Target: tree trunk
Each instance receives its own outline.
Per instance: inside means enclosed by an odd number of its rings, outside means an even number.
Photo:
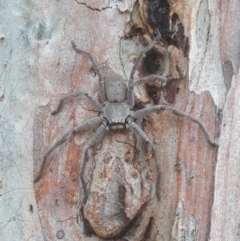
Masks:
[[[195,0],[175,1],[171,0],[107,1],[76,0],[71,2],[53,1],[5,1],[0,2],[1,26],[0,30],[1,64],[0,103],[1,148],[0,189],[1,224],[0,240],[19,240],[112,240],[191,241],[220,240],[238,241],[240,236],[239,177],[239,161],[240,149],[238,144],[240,112],[239,40],[240,36],[239,17],[240,1]],[[64,101],[62,110],[55,115],[51,114],[57,107],[62,97],[79,91],[87,93],[100,101],[99,77],[88,55],[76,53],[70,41],[75,41],[77,47],[92,54],[98,63],[105,84],[116,72],[128,80],[139,53],[153,41],[160,32],[162,38],[154,48],[146,54],[135,74],[135,80],[151,75],[160,75],[169,79],[166,85],[157,80],[134,87],[135,101],[134,111],[149,106],[166,105],[185,113],[201,122],[214,142],[219,143],[219,147],[210,142],[199,123],[167,111],[158,111],[136,121],[137,125],[146,133],[155,148],[158,164],[154,163],[155,153],[130,128],[117,130],[110,128],[88,153],[87,147],[91,137],[96,136],[97,125],[71,136],[48,155],[42,175],[38,182],[33,183],[39,172],[44,156],[63,135],[89,119],[96,117],[98,113],[86,96],[82,96]],[[158,165],[161,171],[160,182],[158,187]]]

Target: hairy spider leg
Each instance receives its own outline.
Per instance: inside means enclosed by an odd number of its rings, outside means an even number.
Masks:
[[[102,121],[100,117],[96,117],[91,119],[90,119],[78,126],[69,131],[65,134],[64,135],[60,140],[56,142],[53,146],[45,155],[43,159],[43,161],[39,172],[37,176],[34,181],[34,183],[37,183],[41,178],[43,174],[44,170],[47,160],[48,156],[59,146],[63,144],[73,133],[82,131],[88,128],[98,124],[101,124]]]
[[[95,98],[91,96],[87,93],[81,92],[77,92],[66,96],[61,99],[58,106],[58,107],[50,114],[55,115],[61,111],[65,102],[68,100],[81,96],[82,96],[82,95],[87,97],[95,108],[100,112],[102,110],[102,106]]]
[[[102,103],[106,101],[107,100],[105,92],[105,88],[103,78],[101,73],[100,68],[99,68],[97,63],[93,56],[89,53],[85,51],[81,50],[77,48],[75,42],[73,41],[71,41],[72,46],[76,52],[80,54],[84,54],[87,55],[92,63],[94,69],[99,78],[99,82],[100,94],[101,101]]]
[[[84,156],[81,171],[80,176],[82,184],[84,195],[84,203],[86,203],[88,196],[87,184],[84,179],[84,175],[86,164],[89,158],[89,152],[88,154],[89,149],[94,147],[103,135],[107,127],[107,125],[106,124],[102,124],[96,131],[92,138],[88,141],[87,146],[84,152]]]
[[[159,34],[154,41],[141,51],[140,54],[137,59],[132,69],[129,80],[129,86],[133,85],[134,75],[140,64],[142,60],[146,55],[146,53],[150,51],[151,49],[155,47],[155,46],[159,41],[161,39],[161,35]],[[128,102],[131,107],[135,106],[134,105],[134,99],[133,88],[129,88],[127,94]]]
[[[130,75],[130,79],[129,80],[130,84],[132,84],[134,77],[134,75],[140,64],[142,60],[146,53],[150,51],[151,49],[155,47],[156,44],[160,41],[161,37],[160,33],[152,43],[151,43],[140,52],[140,54],[137,59],[134,65]]]
[[[159,188],[160,182],[160,167],[159,163],[154,146],[147,135],[144,132],[138,125],[133,122],[130,123],[127,124],[129,125],[130,129],[132,129],[135,134],[140,136],[150,147],[151,148],[152,156],[153,157],[155,166],[157,170],[156,190],[156,194],[159,201],[160,199],[160,192]]]
[[[169,82],[173,80],[174,78],[171,77],[167,78],[163,76],[155,75],[152,75],[138,79],[132,83],[129,87],[129,90],[132,94],[133,96],[133,90],[134,86],[135,86],[145,83],[150,82],[154,80],[160,81],[164,86]],[[133,100],[132,104],[134,104],[134,100]],[[161,98],[162,96],[162,91],[161,93]],[[134,99],[134,95],[133,98]],[[130,106],[130,103],[129,104]]]
[[[159,81],[165,85],[172,80],[174,79],[172,78],[167,78],[163,76],[155,75],[152,75],[145,77],[135,80],[129,87],[129,88],[133,88],[134,86],[149,82],[154,80],[158,80]]]
[[[143,117],[157,111],[164,110],[169,112],[175,115],[180,116],[194,122],[194,123],[198,124],[201,130],[211,145],[217,148],[219,147],[219,144],[216,142],[211,138],[203,124],[197,119],[181,111],[175,109],[169,106],[165,105],[155,105],[157,106],[148,107],[137,111],[133,113],[133,118],[138,118]]]

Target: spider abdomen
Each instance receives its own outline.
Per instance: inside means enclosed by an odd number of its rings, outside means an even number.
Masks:
[[[107,102],[103,110],[104,117],[108,120],[109,124],[124,124],[126,123],[126,119],[129,115],[130,114],[130,110],[129,105],[125,102],[117,103],[113,103]]]

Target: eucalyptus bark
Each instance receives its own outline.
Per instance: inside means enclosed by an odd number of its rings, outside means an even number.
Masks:
[[[155,38],[156,24],[150,16],[155,10],[153,3],[159,8],[160,4],[167,1],[125,1],[103,0],[99,1],[79,0],[69,2],[57,1],[3,0],[0,4],[0,60],[1,64],[0,87],[0,214],[0,240],[19,240],[105,240],[94,235],[87,237],[84,231],[84,221],[80,218],[77,223],[76,216],[83,205],[80,177],[82,158],[85,143],[94,133],[93,129],[72,137],[52,153],[48,160],[43,176],[39,183],[33,184],[41,165],[44,155],[66,132],[90,118],[96,116],[96,112],[89,102],[83,97],[67,102],[62,112],[52,117],[51,112],[55,110],[62,96],[79,91],[86,92],[99,99],[99,90],[98,79],[87,56],[77,54],[71,46],[72,39],[80,49],[90,52],[98,62],[102,72],[107,76],[114,71],[129,79],[132,68],[140,51]],[[169,29],[173,30],[171,24],[175,26],[178,36],[176,43],[162,42],[154,50],[151,56],[147,55],[137,73],[138,77],[148,76],[151,71],[173,78],[170,84],[165,87],[156,84],[144,85],[134,89],[138,108],[150,104],[159,104],[166,101],[173,107],[198,119],[203,123],[208,132],[219,144],[219,148],[213,147],[207,140],[198,125],[186,119],[163,112],[150,115],[142,122],[142,127],[155,146],[161,169],[160,191],[161,197],[160,202],[153,196],[148,200],[144,191],[136,188],[146,198],[131,208],[142,214],[145,210],[148,215],[143,216],[143,223],[151,217],[153,221],[145,239],[150,241],[186,240],[237,241],[240,236],[240,207],[239,172],[240,166],[238,138],[240,134],[240,81],[239,70],[240,28],[239,24],[240,12],[240,1],[194,0],[177,1],[169,0]],[[103,163],[113,155],[119,155],[120,163],[129,162],[140,145],[131,132],[126,131],[121,133],[108,134],[91,153],[92,165],[87,165],[88,180],[93,173],[94,187],[96,192],[103,188],[106,181],[102,175]],[[147,183],[141,184],[141,174],[134,172],[138,169],[133,165],[128,165],[120,175],[131,183],[136,182],[135,186],[150,189]],[[156,175],[151,158],[149,157],[150,173],[146,178]],[[160,98],[160,91],[164,91],[164,100]],[[173,16],[177,17],[177,23],[173,23]],[[110,195],[115,192],[110,187]],[[154,64],[154,58],[160,62]],[[112,168],[109,161],[108,170]],[[157,66],[156,71],[152,66]]]

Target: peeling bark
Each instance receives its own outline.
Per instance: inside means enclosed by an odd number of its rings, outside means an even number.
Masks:
[[[1,1],[0,14],[2,18],[0,26],[1,69],[0,94],[1,157],[0,168],[0,211],[1,217],[0,240],[105,240],[109,237],[113,240],[156,241],[182,240],[213,241],[238,240],[240,236],[239,219],[240,215],[239,198],[239,149],[238,140],[240,127],[239,104],[240,77],[239,72],[239,17],[239,1],[210,0],[160,1],[114,1],[94,1],[78,0],[69,2],[55,1],[42,1],[38,3],[29,0],[19,1]],[[160,201],[155,197],[156,171],[151,153],[130,130],[109,131],[91,152],[85,175],[90,195],[85,204],[80,176],[85,143],[94,133],[94,129],[87,130],[79,135],[75,134],[49,156],[44,173],[39,183],[33,185],[33,180],[39,171],[43,157],[56,141],[72,128],[98,114],[84,96],[65,103],[63,110],[56,117],[50,114],[56,108],[62,96],[82,90],[99,99],[98,79],[87,56],[76,53],[70,44],[72,40],[82,49],[91,53],[98,62],[105,77],[114,71],[128,79],[138,55],[143,48],[153,41],[158,31],[162,34],[162,41],[147,54],[136,74],[136,79],[153,74],[162,75],[173,78],[166,86],[156,81],[135,87],[136,110],[148,105],[167,104],[200,120],[211,136],[221,144],[217,149],[209,143],[197,124],[178,116],[163,111],[149,115],[138,122],[155,146],[161,169]]]

